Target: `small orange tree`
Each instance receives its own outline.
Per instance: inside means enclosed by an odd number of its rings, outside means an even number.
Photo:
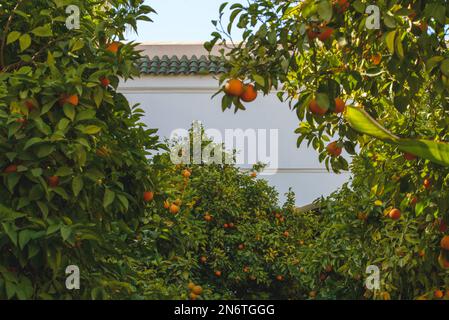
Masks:
[[[0,25],[2,30],[0,37],[0,249],[0,298],[60,298],[69,297],[98,298],[128,290],[130,285],[119,280],[131,275],[123,275],[126,270],[119,262],[122,258],[121,252],[133,230],[137,228],[146,205],[143,199],[143,193],[153,188],[147,173],[147,150],[159,148],[155,131],[146,129],[139,121],[142,110],[130,106],[124,96],[116,92],[119,81],[139,74],[135,64],[139,56],[133,43],[119,43],[128,25],[135,28],[137,20],[149,20],[145,15],[153,10],[139,1],[112,0],[105,4],[94,1],[49,1],[5,0],[1,5]],[[76,265],[80,268],[81,290],[70,291],[65,288],[65,268],[69,265]],[[80,12],[80,28],[69,30],[65,24],[67,19],[66,8],[69,4],[77,6]]]

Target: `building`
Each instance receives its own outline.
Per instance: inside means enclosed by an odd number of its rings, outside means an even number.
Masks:
[[[193,121],[200,121],[208,129],[216,129],[225,136],[225,130],[235,129],[265,131],[268,136],[273,129],[278,131],[278,170],[268,169],[261,178],[267,179],[271,185],[275,186],[284,200],[283,194],[291,187],[296,194],[298,206],[309,204],[317,198],[328,195],[349,179],[349,173],[338,174],[330,173],[318,161],[316,150],[308,149],[305,145],[297,150],[296,145],[297,136],[294,132],[298,124],[297,116],[285,103],[281,103],[274,93],[264,97],[260,96],[255,102],[247,105],[247,110],[234,114],[233,110],[221,111],[221,96],[210,99],[218,90],[217,75],[224,71],[223,66],[208,59],[206,52],[201,44],[184,43],[158,43],[154,44],[142,44],[139,48],[146,57],[141,66],[142,77],[120,84],[119,91],[126,95],[132,104],[139,103],[146,112],[145,122],[152,128],[159,128],[159,134],[163,137],[170,137],[173,131],[180,128],[189,129]],[[247,163],[241,165],[242,169],[252,167]],[[268,149],[272,142],[268,141],[267,145]]]

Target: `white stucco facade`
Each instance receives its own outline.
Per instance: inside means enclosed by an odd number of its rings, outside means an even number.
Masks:
[[[200,121],[205,127],[219,130],[225,136],[225,129],[247,129],[266,130],[268,135],[271,128],[278,131],[278,171],[268,170],[268,174],[259,177],[268,180],[270,184],[276,187],[280,194],[281,200],[285,199],[283,195],[291,187],[296,194],[298,206],[309,204],[315,199],[329,194],[349,179],[349,173],[335,174],[327,172],[323,164],[318,163],[318,156],[315,150],[309,149],[304,145],[297,150],[296,145],[297,136],[294,132],[298,125],[298,120],[295,113],[289,109],[288,105],[279,101],[274,93],[267,96],[259,96],[255,102],[247,104],[247,110],[234,114],[233,110],[221,111],[221,95],[211,99],[212,95],[218,90],[218,82],[213,76],[185,75],[181,76],[146,76],[121,84],[119,90],[126,95],[131,104],[139,103],[146,113],[144,120],[150,128],[159,128],[159,136],[168,138],[175,129],[189,129],[193,121]],[[151,45],[144,46],[145,54],[150,56],[155,55],[199,55],[203,54],[201,46],[190,46],[188,50],[182,46],[169,44],[162,46],[155,46],[153,51]],[[248,168],[248,163],[240,166]]]

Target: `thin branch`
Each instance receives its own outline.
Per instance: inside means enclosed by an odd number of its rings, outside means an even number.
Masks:
[[[14,13],[18,8],[23,1],[24,0],[19,0],[16,5],[13,9],[11,14],[9,17],[4,30],[2,39],[0,45],[0,70],[3,69],[4,65],[4,49],[6,41],[7,34],[9,33],[9,29],[13,19]]]

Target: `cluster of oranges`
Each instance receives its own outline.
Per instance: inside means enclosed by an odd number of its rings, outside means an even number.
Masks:
[[[257,97],[257,90],[256,90],[254,85],[252,84],[244,84],[241,80],[237,79],[231,79],[226,83],[224,87],[224,91],[228,96],[239,97],[242,101],[246,102],[250,102],[254,101]]]
[[[201,286],[197,285],[196,285],[192,282],[191,281],[188,285],[189,290],[190,288],[190,292],[189,296],[191,300],[195,300],[202,294],[203,290]]]

